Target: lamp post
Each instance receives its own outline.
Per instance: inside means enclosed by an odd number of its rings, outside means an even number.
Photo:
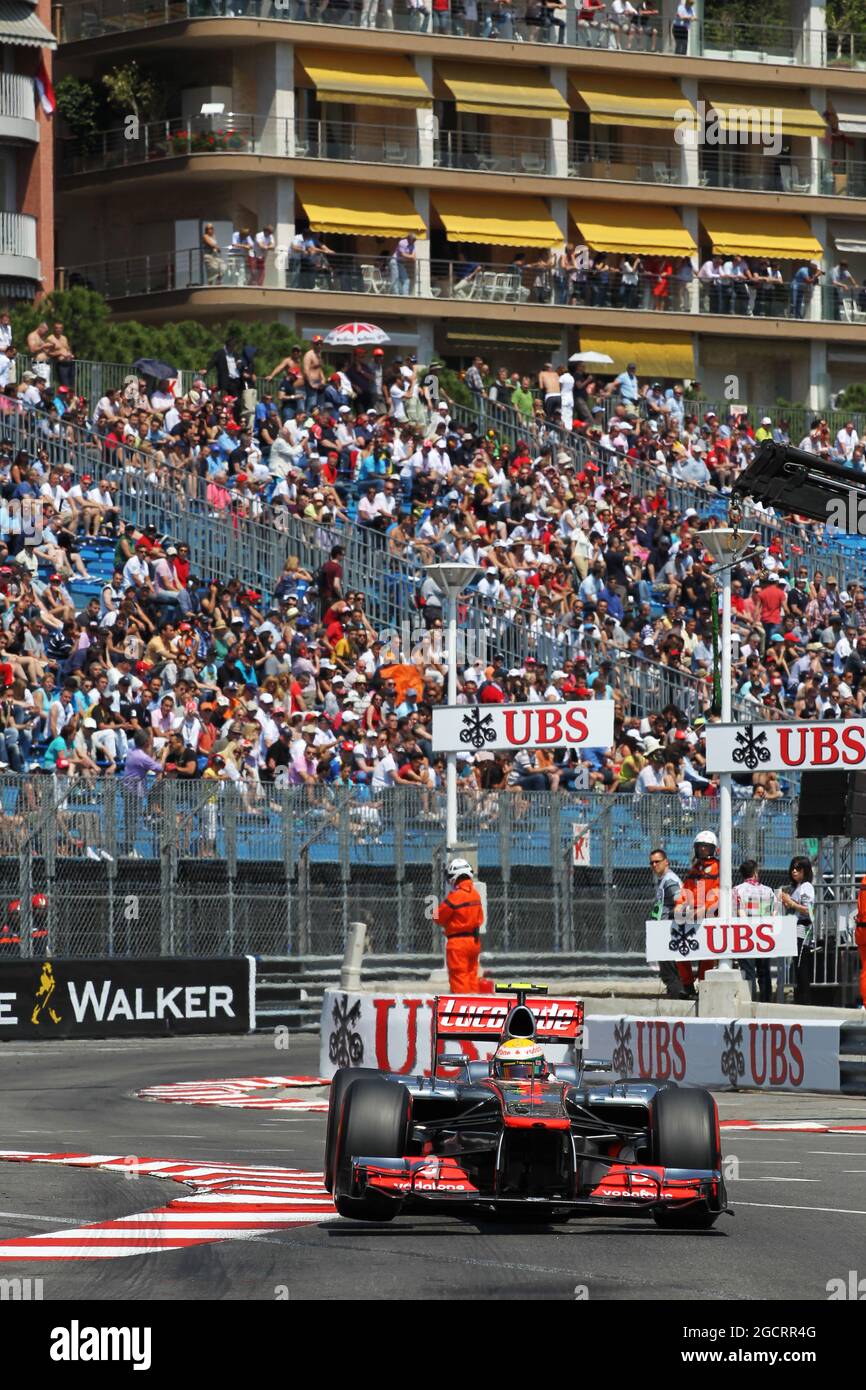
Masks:
[[[731,502],[728,515],[733,526],[699,533],[701,542],[713,560],[711,570],[722,592],[721,672],[721,719],[724,724],[732,724],[732,650],[731,571],[754,546],[757,529],[740,525],[742,513],[737,502]],[[732,773],[721,773],[720,778],[719,888],[719,910],[721,922],[729,922],[731,915],[732,875]],[[732,969],[728,962],[720,962],[718,968]]]
[[[450,707],[456,706],[457,690],[457,606],[459,596],[481,572],[477,566],[458,562],[446,562],[425,566],[425,573],[445,595],[447,602],[448,658],[447,703]],[[448,752],[446,756],[446,851],[452,851],[458,844],[456,752]]]

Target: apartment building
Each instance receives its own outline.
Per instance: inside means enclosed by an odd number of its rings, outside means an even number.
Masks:
[[[142,320],[278,318],[308,335],[360,316],[380,325],[398,347],[458,364],[475,354],[529,369],[580,350],[610,355],[616,369],[635,359],[643,376],[698,378],[705,396],[826,402],[829,393],[865,375],[866,348],[866,36],[828,31],[823,4],[788,0],[785,24],[735,24],[699,10],[685,27],[669,0],[642,8],[661,12],[632,25],[612,0],[589,22],[587,5],[554,7],[527,1],[387,0],[68,0],[58,14],[58,71],[94,82],[133,55],[163,93],[159,119],[123,120],[87,144],[64,138],[58,148],[57,257],[64,283],[87,283],[106,292],[118,313]],[[258,271],[231,245],[235,233],[272,226],[276,249]],[[713,284],[712,256],[735,274]],[[209,223],[218,250],[204,256],[202,236]],[[577,249],[557,274],[555,256],[567,245]]]
[[[50,121],[39,100],[34,80],[43,65],[48,73],[56,43],[49,27],[51,15],[49,0],[0,0],[0,307],[33,298],[42,290],[54,287],[53,136]]]

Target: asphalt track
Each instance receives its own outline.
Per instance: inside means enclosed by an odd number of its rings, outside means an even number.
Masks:
[[[439,1217],[398,1218],[392,1225],[372,1226],[335,1219],[229,1240],[114,1259],[4,1259],[0,1278],[40,1277],[44,1299],[138,1300],[545,1299],[566,1300],[827,1299],[827,1281],[866,1273],[866,1132],[845,1135],[731,1129],[722,1133],[735,1217],[722,1219],[708,1234],[663,1232],[644,1219],[604,1218],[549,1229],[477,1226]],[[274,1074],[317,1074],[317,1040],[293,1039],[287,1052],[261,1036],[222,1042],[204,1038],[150,1042],[6,1044],[0,1050],[3,1073],[0,1149],[113,1155],[321,1170],[324,1116],[143,1102],[133,1093],[144,1086],[187,1080]],[[150,1177],[29,1163],[0,1162],[0,1242],[164,1207],[170,1183]],[[719,1093],[721,1118],[866,1125],[866,1099],[753,1093]]]

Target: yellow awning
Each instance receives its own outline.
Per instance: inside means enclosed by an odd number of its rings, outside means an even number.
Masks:
[[[513,247],[551,248],[563,245],[565,238],[552,218],[543,199],[531,196],[518,196],[486,198],[473,193],[441,192],[431,191],[431,201],[444,226],[449,241]]]
[[[805,218],[794,214],[763,213],[759,215],[751,211],[723,211],[715,210],[699,211],[700,221],[715,253],[724,255],[765,256],[774,259],[820,259],[824,253],[821,244],[814,236]]]
[[[308,216],[313,231],[375,236],[401,236],[411,231],[421,237],[426,236],[426,229],[409,196],[403,189],[336,182],[317,182],[302,180],[295,183],[297,195]]]
[[[620,254],[691,256],[696,254],[697,247],[675,210],[667,206],[611,202],[600,200],[576,200],[569,203],[569,210],[582,238],[590,248]]]
[[[588,74],[571,78],[571,90],[578,103],[587,106],[592,124],[629,126],[670,130],[678,121],[685,121],[686,117],[683,113],[690,113],[692,121],[696,116],[695,108],[684,96],[677,82],[670,78],[646,78],[638,75],[628,76]]]
[[[693,340],[689,334],[672,334],[656,338],[637,339],[624,333],[611,333],[597,337],[581,332],[580,337],[581,352],[593,351],[606,354],[613,359],[613,365],[603,367],[603,374],[618,375],[631,362],[635,362],[639,376],[654,378],[695,378]]]
[[[299,49],[296,56],[315,87],[320,102],[349,102],[362,105],[432,108],[432,94],[409,60],[402,55],[377,52],[337,52],[332,49]]]
[[[549,120],[554,119],[568,120],[570,109],[565,99],[552,85],[544,73],[521,67],[493,66],[444,62],[437,65],[436,73],[453,97],[460,112]]]
[[[782,134],[789,136],[823,137],[826,132],[826,122],[805,98],[785,108],[772,103],[755,101],[754,94],[747,89],[726,88],[709,91],[706,98],[708,104],[718,115],[720,128],[730,132],[735,130],[743,133],[742,145],[767,143],[780,127]]]

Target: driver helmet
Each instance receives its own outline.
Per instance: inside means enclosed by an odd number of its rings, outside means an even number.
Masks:
[[[695,838],[694,843],[695,858],[708,857],[716,857],[718,853],[718,842],[716,834],[712,831],[706,830],[698,833]],[[709,852],[705,856],[699,852],[702,846]]]
[[[509,1039],[501,1044],[494,1055],[491,1072],[493,1077],[511,1081],[516,1080],[543,1079],[547,1074],[547,1065],[542,1047],[530,1039]]]
[[[448,878],[452,881],[456,881],[460,878],[465,877],[473,878],[473,872],[472,867],[468,861],[462,858],[454,858],[448,865],[447,870]]]

